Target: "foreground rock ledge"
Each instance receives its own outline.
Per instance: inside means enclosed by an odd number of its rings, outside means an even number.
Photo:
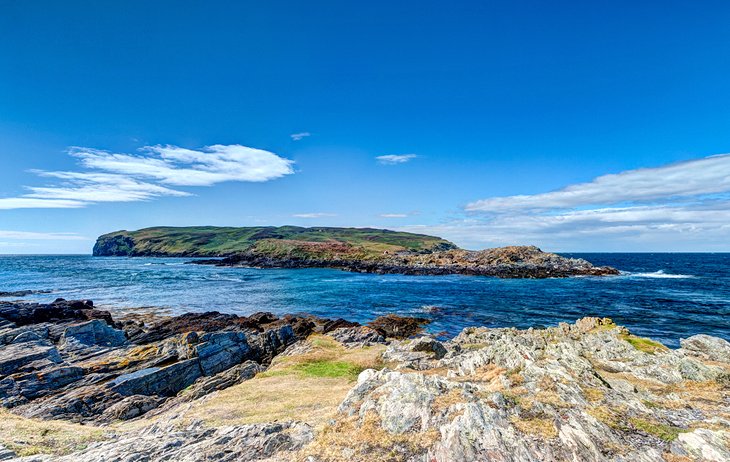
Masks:
[[[341,321],[317,322],[301,318],[277,318],[265,313],[247,319],[217,314],[191,315],[168,319],[148,326],[123,325],[127,343],[115,346],[120,340],[113,330],[121,327],[84,303],[60,302],[20,313],[0,305],[0,317],[15,313],[15,320],[41,319],[45,321],[21,325],[6,319],[0,352],[13,351],[2,360],[20,369],[50,367],[33,378],[27,372],[3,373],[2,384],[10,377],[27,393],[41,394],[12,408],[13,412],[47,418],[86,419],[88,424],[111,423],[108,433],[85,448],[63,456],[40,454],[19,459],[24,461],[233,460],[370,461],[721,461],[730,460],[730,342],[701,334],[683,340],[677,351],[634,335],[607,319],[589,318],[543,330],[468,328],[448,343],[427,337],[387,341],[387,346],[371,347],[385,341],[377,331]],[[324,423],[295,412],[280,421],[230,425],[213,421],[186,422],[186,413],[199,402],[215,403],[223,387],[229,387],[223,406],[236,407],[237,390],[259,379],[243,382],[267,366],[272,358],[320,357],[324,337],[334,344],[344,341],[349,357],[375,351],[380,357],[379,368],[363,370]],[[163,358],[171,350],[178,356],[159,364],[157,371],[166,370],[166,388],[142,378],[145,374],[99,383],[90,374],[108,374],[121,364],[78,345],[95,341],[92,349],[125,349],[127,360],[137,355]],[[91,406],[95,398],[53,400],[53,396],[68,396],[94,385],[113,390],[132,379],[136,393],[97,413],[83,414],[84,403]],[[182,391],[168,389],[192,370],[186,361],[196,361],[198,379]],[[92,321],[49,319],[49,309],[68,317],[92,317]],[[289,330],[295,335],[272,349],[276,334]],[[241,335],[258,354],[241,353]],[[73,404],[64,415],[52,412],[61,403]],[[148,354],[134,348],[133,342],[154,346]],[[259,406],[286,398],[263,395]],[[286,376],[274,365],[272,381]],[[59,382],[67,383],[51,393],[42,391]],[[13,457],[11,447],[0,450],[1,457]],[[292,374],[290,388],[298,387],[298,376]],[[120,427],[119,419],[133,419]],[[4,387],[3,400],[11,396]]]

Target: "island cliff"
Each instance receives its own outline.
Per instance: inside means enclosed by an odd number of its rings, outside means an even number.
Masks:
[[[461,249],[447,240],[427,235],[366,228],[305,228],[285,226],[281,227],[228,228],[208,227],[168,227],[148,228],[136,231],[117,231],[99,237],[92,252],[96,256],[219,257],[214,260],[200,260],[193,263],[229,266],[245,266],[267,268],[334,268],[357,272],[432,275],[457,274],[492,276],[507,278],[537,278],[619,274],[615,268],[597,267],[582,259],[567,258],[551,253],[544,252],[533,246],[513,246],[475,251]]]

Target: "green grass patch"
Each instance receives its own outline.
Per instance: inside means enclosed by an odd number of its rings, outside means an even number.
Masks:
[[[332,378],[343,377],[354,380],[362,372],[363,368],[355,364],[344,361],[334,361],[322,360],[318,361],[309,362],[297,365],[295,369],[304,375],[310,377],[325,377]]]
[[[668,425],[639,418],[629,418],[630,422],[636,429],[657,437],[662,440],[668,442],[674,441],[684,430],[680,428]]]
[[[623,334],[619,337],[630,344],[635,348],[640,351],[650,354],[654,354],[657,352],[661,352],[669,350],[666,346],[660,343],[646,338],[640,337],[635,336],[630,334]]]

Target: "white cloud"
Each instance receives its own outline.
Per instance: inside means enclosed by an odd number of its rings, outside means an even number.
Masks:
[[[311,133],[307,132],[302,132],[298,133],[294,133],[289,136],[293,139],[291,140],[298,141],[303,139],[303,138],[311,136]]]
[[[384,165],[393,165],[405,163],[409,161],[418,157],[416,154],[406,154],[402,155],[384,155],[376,157],[377,162]]]
[[[327,217],[333,217],[338,215],[331,213],[320,212],[316,212],[314,213],[303,213],[293,214],[292,217],[299,218],[304,218],[309,219]]]
[[[0,230],[0,239],[23,240],[90,240],[89,238],[73,233],[46,233],[36,232],[16,231]]]
[[[382,218],[404,218],[418,215],[421,213],[420,212],[416,210],[417,211],[412,211],[405,213],[383,213],[379,215]]]
[[[730,155],[721,155],[658,167],[634,170],[599,177],[590,182],[571,185],[554,192],[489,198],[466,205],[467,216],[441,224],[405,226],[400,229],[439,235],[466,247],[479,248],[515,244],[535,244],[553,250],[669,251],[730,250]]]
[[[540,209],[563,208],[631,202],[642,202],[720,193],[730,191],[730,153],[660,167],[633,170],[601,176],[590,182],[571,185],[557,191],[531,195],[523,195],[489,198],[470,203],[466,207],[467,211],[496,212],[523,209]]]
[[[174,146],[158,146],[141,148],[142,155],[118,154],[83,148],[74,148],[70,153],[81,159],[82,164],[87,167],[104,171],[154,179],[165,184],[181,186],[207,186],[226,181],[261,182],[272,180],[293,173],[293,161],[281,157],[271,152],[239,145],[214,145],[198,150],[187,149]]]
[[[10,198],[0,198],[0,210],[21,209],[48,208],[79,208],[84,207],[87,203],[71,200],[49,200],[25,197],[12,197]]]
[[[57,178],[67,181],[63,184],[58,186],[42,187],[28,187],[32,192],[24,197],[48,200],[67,200],[85,202],[120,202],[141,201],[160,196],[190,196],[187,192],[178,191],[157,185],[140,181],[124,175],[103,173],[79,172],[41,172],[37,172],[40,176]]]
[[[189,192],[172,189],[167,186],[208,186],[227,181],[260,182],[272,180],[293,173],[292,161],[268,151],[237,145],[215,145],[196,150],[168,146],[149,146],[141,149],[139,154],[113,153],[96,149],[75,147],[68,151],[88,170],[79,172],[34,170],[39,176],[61,180],[60,184],[26,187],[31,192],[18,197],[0,198],[0,209],[41,208],[77,208],[100,202],[120,202],[141,201],[163,196],[190,196]]]

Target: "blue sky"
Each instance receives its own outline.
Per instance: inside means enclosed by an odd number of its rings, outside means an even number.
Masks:
[[[730,151],[730,35],[728,2],[546,2],[368,2],[10,1],[0,0],[0,253],[89,253],[97,234],[156,225],[283,225],[375,226],[437,234],[470,248],[532,243],[556,251],[730,251],[730,157],[717,156]]]

